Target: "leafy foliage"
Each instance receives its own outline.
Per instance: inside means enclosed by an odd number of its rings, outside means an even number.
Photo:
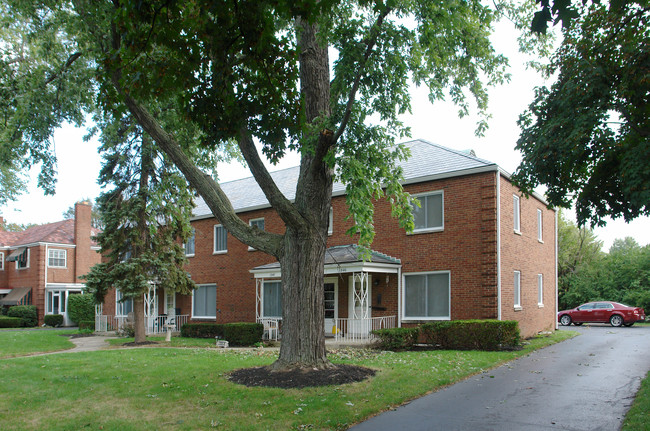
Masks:
[[[418,340],[418,337],[420,333],[420,327],[402,327],[398,328],[381,329],[373,331],[373,334],[377,336],[378,340],[375,347],[385,350],[395,351],[408,350],[412,349],[415,344]]]
[[[92,295],[85,294],[81,295],[69,295],[68,298],[67,312],[70,319],[74,322],[78,324],[83,321],[94,321],[95,317],[95,301]]]
[[[22,327],[23,325],[23,321],[22,319],[18,317],[14,317],[0,316],[0,328],[15,328]]]
[[[513,349],[519,346],[521,340],[517,321],[479,320],[457,320],[453,321],[439,321],[426,323],[420,327],[424,339],[429,344],[445,350],[482,350],[493,351]]]
[[[523,152],[523,160],[513,177],[523,189],[530,192],[539,184],[546,185],[548,201],[553,206],[568,207],[575,198],[578,223],[602,224],[604,216],[621,217],[628,221],[638,216],[650,214],[650,169],[647,162],[650,158],[650,79],[650,7],[633,2],[613,2],[609,4],[597,3],[582,8],[580,15],[564,32],[564,40],[553,61],[551,72],[559,73],[557,80],[550,89],[545,87],[537,88],[534,101],[518,121],[522,131],[516,147]]]
[[[53,327],[57,327],[63,324],[63,318],[64,316],[60,314],[52,314],[50,315],[45,315],[44,317],[44,321],[45,325]]]
[[[20,318],[22,322],[22,326],[27,327],[34,327],[38,325],[38,320],[37,307],[33,305],[18,305],[10,307],[7,313],[7,317],[13,317]]]

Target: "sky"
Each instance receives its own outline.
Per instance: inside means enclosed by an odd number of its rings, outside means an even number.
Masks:
[[[490,90],[490,113],[489,128],[483,137],[475,137],[477,116],[473,115],[460,119],[457,115],[458,109],[452,103],[442,102],[431,105],[427,99],[427,90],[414,88],[412,92],[412,114],[403,117],[405,124],[411,127],[412,139],[424,139],[453,149],[462,150],[473,149],[478,157],[494,162],[510,173],[514,172],[522,156],[514,149],[519,135],[519,129],[516,123],[518,117],[532,100],[534,86],[540,84],[541,79],[537,73],[524,67],[525,57],[517,52],[516,33],[506,25],[500,25],[493,39],[497,52],[503,52],[510,60],[511,82]],[[0,213],[8,223],[47,223],[61,220],[65,211],[76,202],[88,198],[93,199],[101,193],[97,178],[101,165],[101,157],[97,154],[98,140],[83,141],[86,130],[65,125],[54,134],[54,141],[57,155],[58,179],[56,195],[46,197],[36,186],[37,168],[29,172],[31,180],[27,192],[16,201],[0,207]],[[599,240],[603,241],[603,250],[607,251],[615,239],[631,236],[641,245],[650,244],[650,218],[642,217],[628,224],[621,220],[608,221],[606,226],[594,229]],[[220,181],[228,181],[250,176],[248,169],[235,162],[218,168]],[[270,170],[276,170],[298,165],[299,159],[296,154],[291,154]]]

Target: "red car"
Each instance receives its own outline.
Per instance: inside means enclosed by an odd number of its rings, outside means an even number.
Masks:
[[[562,325],[567,326],[573,323],[578,326],[588,322],[593,323],[609,323],[615,327],[619,327],[623,325],[628,327],[633,325],[636,321],[645,321],[645,314],[644,309],[637,307],[632,307],[614,302],[598,301],[600,302],[592,302],[581,305],[574,309],[562,311],[558,312],[558,320]]]

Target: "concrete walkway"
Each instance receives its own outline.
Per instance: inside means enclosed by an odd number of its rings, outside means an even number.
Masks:
[[[107,340],[117,338],[119,337],[100,335],[99,336],[95,336],[71,338],[70,340],[75,346],[74,348],[65,350],[32,354],[24,355],[27,356],[42,356],[54,354],[69,353],[93,351],[102,350],[108,348],[110,346]],[[17,356],[21,358],[25,356]]]

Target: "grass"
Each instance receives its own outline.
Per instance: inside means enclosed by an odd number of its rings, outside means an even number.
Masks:
[[[348,385],[286,390],[273,388],[250,388],[230,383],[225,376],[234,369],[271,364],[278,352],[261,349],[229,350],[198,348],[161,348],[119,349],[48,356],[19,358],[0,361],[0,422],[5,430],[75,430],[85,428],[111,430],[190,430],[215,428],[221,430],[276,430],[299,429],[329,430],[346,429],[351,425],[414,398],[545,346],[576,335],[570,331],[558,331],[551,335],[534,339],[522,350],[513,352],[439,351],[391,353],[367,350],[343,349],[330,353],[332,362],[362,365],[379,370],[375,377],[363,382]]]
[[[648,372],[645,379],[641,382],[641,387],[636,396],[635,400],[625,418],[622,428],[623,431],[637,431],[650,430],[650,372]]]
[[[165,337],[157,336],[147,336],[147,341],[154,341],[159,343],[165,347],[200,347],[205,348],[212,347],[216,347],[215,339],[188,338],[180,337],[172,337],[170,342],[165,342]],[[111,346],[119,346],[134,341],[133,337],[129,338],[120,338],[107,340]]]
[[[12,330],[0,331],[0,359],[26,355],[27,354],[39,353],[63,350],[73,348],[74,344],[67,338],[60,335],[70,333],[70,329],[54,330],[37,330]]]

